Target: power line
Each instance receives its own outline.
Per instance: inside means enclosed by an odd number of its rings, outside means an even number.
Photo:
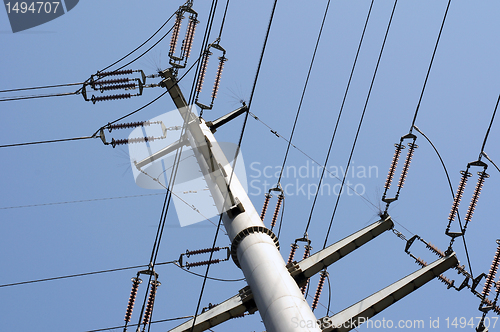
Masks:
[[[65,84],[51,85],[34,87],[20,88],[4,90],[0,90],[0,93],[11,92],[23,91],[28,90],[42,89],[49,88],[53,88],[70,86],[77,85],[81,85],[85,82],[81,82],[79,83],[71,83]]]
[[[163,195],[163,193],[155,193],[151,194],[145,194],[137,195],[123,196],[113,197],[101,198],[87,199],[83,200],[65,201],[61,202],[43,203],[27,205],[13,206],[4,207],[0,207],[0,210],[12,209],[23,208],[35,207],[46,206],[54,205],[69,204],[75,203],[90,202],[96,201],[111,200],[117,199],[134,198],[139,197],[152,196]]]
[[[77,277],[93,275],[107,273],[120,271],[134,269],[143,268],[148,265],[138,265],[136,266],[132,266],[112,269],[96,271],[77,274],[68,275],[48,278],[32,280],[7,284],[0,285],[0,288],[4,287],[8,287],[21,285],[49,281],[65,279]],[[158,265],[173,264],[177,261],[168,261],[170,262],[165,262],[157,264]]]
[[[394,4],[385,34],[381,49],[378,58],[368,93],[363,110],[356,133],[351,150],[347,164],[346,169],[346,175],[349,168],[362,124],[371,93],[378,69],[383,52],[392,21],[398,0],[395,0]],[[326,234],[324,243],[323,250],[326,246],[338,205],[343,189],[346,176],[343,176],[342,182],[332,215],[329,225],[328,230]]]
[[[69,141],[81,140],[95,138],[97,137],[93,135],[91,136],[77,137],[73,138],[59,139],[53,140],[39,141],[33,142],[19,143],[4,145],[0,145],[0,148],[11,147],[21,146],[30,145],[35,145],[40,144],[51,143]]]
[[[484,139],[481,149],[481,152],[479,158],[480,159],[482,154],[484,153],[484,149],[490,132],[496,113],[500,100],[500,94],[497,100],[495,108],[491,118],[491,120],[486,133]],[[498,168],[495,164],[495,166],[498,170]]]
[[[348,82],[345,91],[343,99],[339,113],[332,136],[328,150],[326,155],[325,160],[314,199],[311,208],[307,224],[305,229],[304,234],[306,234],[309,228],[315,206],[319,192],[328,162],[331,151],[336,134],[345,103],[346,99],[348,93],[355,68],[366,30],[373,6],[374,0],[372,0],[365,22],[365,23],[356,54],[353,64]]]
[[[128,326],[137,326],[140,324],[132,324],[125,326],[125,325],[107,328],[98,329],[85,331],[86,332],[96,332],[107,331],[116,329],[120,329],[124,328]],[[194,316],[181,316],[183,317],[179,317],[164,319],[155,321],[151,321],[150,324],[172,321],[176,320],[192,318]]]
[[[442,22],[436,42],[431,59],[427,72],[422,89],[416,109],[414,115],[410,129],[409,133],[412,133],[420,106],[426,86],[428,79],[432,66],[437,49],[443,29],[446,19],[449,7],[451,3],[451,0],[449,0],[446,9]]]
[[[290,136],[289,143],[287,147],[282,166],[278,179],[277,183],[279,184],[281,179],[288,155],[291,143],[295,130],[298,119],[303,101],[312,69],[317,51],[321,37],[324,25],[330,4],[330,0],[328,0],[325,10],[320,28],[316,42],[313,54],[311,60],[306,78],[301,96],[295,118],[294,122]]]
[[[54,97],[65,96],[74,95],[78,94],[78,91],[74,92],[65,93],[51,94],[42,95],[22,96],[16,97],[4,98],[0,99],[0,102],[9,101],[23,100],[30,99],[45,98],[50,97]]]

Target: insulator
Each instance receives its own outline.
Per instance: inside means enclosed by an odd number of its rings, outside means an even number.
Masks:
[[[136,83],[129,83],[127,84],[123,84],[107,85],[104,86],[102,84],[99,89],[102,92],[108,90],[128,89],[134,89],[137,87]]]
[[[454,220],[462,197],[464,192],[467,181],[471,174],[467,170],[465,171],[461,171],[462,177],[457,190],[452,206],[449,216],[449,223],[448,227]]]
[[[469,206],[465,219],[468,223],[471,219],[477,204],[480,193],[484,184],[484,180],[490,176],[484,171],[480,172],[478,172],[479,178]]]
[[[329,273],[325,270],[323,270],[321,274],[316,292],[311,307],[313,311],[317,306],[322,290],[323,289],[325,280],[328,274]]]
[[[399,159],[402,149],[405,149],[404,145],[395,143],[397,144],[395,144],[396,149],[393,158],[389,171],[384,188],[385,188],[386,191],[390,188],[393,178]]]
[[[190,267],[204,266],[202,265],[215,264],[219,263],[224,260],[216,259],[214,260],[210,260],[198,262],[192,263],[186,263],[185,265],[187,269],[192,268]]]
[[[145,310],[144,317],[142,323],[144,325],[148,324],[151,317],[151,315],[154,303],[157,290],[157,289],[161,284],[160,282],[156,280],[152,280],[151,283],[151,287],[147,305]]]
[[[485,302],[488,306],[492,306],[493,308],[492,310],[496,313],[500,315],[500,307],[496,305],[494,305],[492,301],[486,298],[484,298],[484,304]]]
[[[124,99],[131,98],[131,94],[127,93],[127,94],[112,95],[104,96],[92,96],[91,100],[93,103],[94,104],[99,101],[113,100],[118,99]]]
[[[112,139],[111,145],[114,147],[117,145],[123,145],[136,143],[151,142],[161,138],[149,137],[141,137],[143,138],[138,138],[120,139],[118,140]]]
[[[306,294],[304,293],[306,292],[309,281],[309,280],[308,278],[305,285],[301,287],[301,290],[302,294]]]
[[[305,247],[305,251],[303,257],[303,259],[305,259],[310,256],[309,255],[312,248],[310,245],[306,245]],[[306,283],[301,289],[302,294],[305,294],[307,287],[307,286],[309,282],[309,278]]]
[[[438,278],[439,280],[448,286],[448,288],[454,287],[453,286],[454,282],[450,280],[446,277],[442,275],[439,275]]]
[[[210,55],[212,55],[212,53],[208,50],[206,50],[203,56],[201,69],[199,74],[197,83],[196,92],[199,94],[201,92],[206,73],[207,69],[207,67]]]
[[[273,217],[271,223],[271,229],[273,229],[276,224],[277,219],[280,211],[280,209],[284,196],[283,194],[280,194],[278,197],[277,205],[276,205]]]
[[[288,264],[292,262],[294,258],[295,253],[299,246],[295,243],[291,244],[291,249],[287,263]]]
[[[414,152],[417,147],[419,146],[413,143],[408,143],[409,148],[405,162],[400,178],[398,185],[399,189],[403,187],[408,171]]]
[[[129,78],[121,78],[117,79],[105,80],[100,80],[94,83],[97,85],[113,84],[120,83],[125,83],[131,81],[131,79]]]
[[[111,76],[121,75],[132,74],[133,72],[134,71],[130,69],[128,70],[122,70],[106,72],[99,72],[96,74],[98,77]]]
[[[139,285],[142,281],[139,277],[135,277],[131,279],[133,283],[131,293],[128,304],[124,320],[128,323],[130,321],[132,313],[136,298]]]
[[[190,16],[190,21],[189,21],[187,30],[184,45],[183,43],[184,56],[186,59],[189,58],[192,47],[192,43],[194,38],[196,27],[199,21],[197,21],[196,17],[192,16]]]
[[[428,264],[420,258],[416,258],[415,260],[417,264],[418,264],[423,267],[427,266]]]
[[[500,245],[499,245],[493,259],[488,275],[487,275],[482,293],[485,297],[489,295],[490,290],[494,282],[495,277],[500,263]]]
[[[212,94],[212,100],[216,98],[220,83],[221,75],[223,69],[224,63],[228,59],[223,56],[221,57],[219,57],[219,63],[217,71],[213,89]]]
[[[206,253],[219,251],[222,249],[219,247],[215,247],[213,248],[209,248],[196,250],[192,251],[186,250],[186,256],[189,257],[192,255],[194,255]]]
[[[143,121],[141,122],[135,122],[119,124],[112,124],[107,126],[107,127],[110,132],[114,129],[122,129],[133,128],[143,126],[148,126],[152,124],[154,122],[148,121]]]
[[[270,199],[272,196],[271,194],[267,193],[265,195],[265,199],[261,213],[260,217],[262,221],[264,221],[265,215],[267,211],[268,206]]]
[[[304,259],[308,258],[310,254],[310,252],[312,248],[312,246],[308,245],[306,245],[305,248],[305,250],[303,258]]]
[[[426,247],[436,254],[441,257],[441,258],[445,256],[445,254],[435,246],[433,245],[429,242],[430,243],[426,243]]]
[[[176,22],[175,22],[173,30],[171,39],[170,46],[169,56],[172,57],[175,52],[176,47],[178,40],[181,24],[184,17],[183,15],[183,11],[179,10],[177,13],[176,18]]]

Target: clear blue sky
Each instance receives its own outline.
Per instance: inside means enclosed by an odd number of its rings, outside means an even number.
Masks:
[[[137,187],[132,176],[127,147],[110,148],[97,139],[0,149],[1,168],[0,231],[0,285],[16,282],[137,265],[148,264],[163,202],[162,192]],[[476,2],[452,1],[416,123],[440,150],[456,190],[462,168],[477,158],[500,90],[498,80],[500,73],[498,37],[500,4],[493,0]],[[0,11],[1,70],[0,90],[83,81],[141,44],[181,5],[182,1],[92,1],[81,1],[74,9],[57,19],[24,32],[12,34],[5,9]],[[448,1],[399,1],[368,105],[353,159],[356,172],[347,177],[373,205],[378,206],[396,141],[408,132],[415,111],[447,2]],[[85,331],[122,325],[135,269],[98,275],[0,288],[0,320],[4,331]],[[280,1],[277,7],[251,111],[285,138],[289,136],[327,1]],[[323,162],[371,1],[332,1],[293,142],[315,160]],[[5,144],[91,135],[101,126],[145,104],[163,92],[161,88],[146,90],[142,97],[94,104],[85,102],[80,95],[0,103],[0,144]],[[399,200],[388,209],[399,230],[408,237],[415,233],[445,251],[449,241],[444,232],[452,200],[446,177],[436,154],[422,136],[417,137],[418,148]],[[272,5],[271,1],[231,2],[229,6],[221,42],[228,57],[214,109],[203,114],[210,121],[238,107],[241,99],[248,101]],[[404,242],[388,231],[329,268],[332,290],[332,312],[338,312],[419,268],[404,252]],[[375,1],[328,167],[345,167],[379,53],[393,2]],[[373,318],[390,320],[424,320],[427,329],[430,319],[440,319],[440,330],[446,330],[446,317],[479,317],[479,300],[468,291],[455,292],[435,280]],[[495,208],[498,201],[499,172],[492,166],[466,237],[474,275],[488,271],[500,237]],[[157,267],[162,285],[158,291],[153,321],[194,314],[203,280],[169,264]],[[258,188],[277,180],[258,173],[281,165],[287,144],[259,122],[249,118],[242,146],[248,178]],[[280,241],[284,258],[288,256],[290,243],[304,232],[312,201],[297,188],[318,182],[318,175],[285,176],[281,183],[289,186]],[[157,262],[176,260],[184,250],[211,247],[216,228],[207,222],[181,228],[173,209],[169,213]],[[340,201],[328,243],[334,242],[377,220],[377,209],[358,196],[346,193]],[[325,194],[319,198],[309,231],[314,252],[321,249],[337,196]],[[168,66],[169,37],[128,68],[144,70],[149,75]],[[246,283],[208,281],[201,307],[220,302],[236,294]],[[213,331],[264,331],[258,314],[218,325]],[[125,121],[144,121],[176,108],[167,95]],[[194,9],[200,14],[193,55],[199,53],[210,2],[194,1]],[[235,280],[243,275],[232,261],[212,266],[210,276]],[[217,140],[237,143],[243,119],[238,119],[216,131]],[[485,152],[500,165],[499,118],[493,125]],[[312,161],[292,147],[286,166],[311,169]],[[158,195],[87,202],[16,208],[10,207],[149,194]],[[429,262],[437,258],[421,244],[415,244],[414,253]],[[478,176],[471,179],[461,205],[464,216]],[[219,1],[211,41],[218,33],[225,3]],[[251,187],[249,195],[259,212],[265,197]],[[467,264],[463,244],[458,240],[454,247],[462,264]],[[151,331],[164,331],[176,326],[177,322],[153,324]],[[187,95],[194,78],[189,74],[180,84]],[[451,270],[444,275],[460,284],[464,278]],[[221,233],[217,245],[229,246],[229,239]],[[323,289],[321,304],[328,304],[328,288]],[[136,322],[141,305],[138,299],[132,320]],[[317,317],[323,317],[327,310],[321,306],[316,310]],[[312,279],[310,294],[314,293],[318,277]],[[129,131],[111,133],[125,139]],[[332,187],[339,181],[330,177],[327,181]],[[72,92],[73,87],[50,92]],[[372,166],[372,175],[360,173]],[[192,270],[204,274],[204,267]]]

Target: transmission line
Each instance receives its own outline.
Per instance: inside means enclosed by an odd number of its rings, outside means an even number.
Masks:
[[[338,127],[345,103],[346,99],[348,93],[355,68],[366,30],[373,6],[374,0],[372,0],[365,22],[365,23],[356,54],[353,64],[348,82],[345,90],[344,95],[339,113],[334,129],[328,150],[325,159],[325,161],[322,167],[322,171],[311,208],[307,224],[304,232],[304,236],[306,235],[311,222],[312,216],[322,182],[329,159],[329,158]],[[347,169],[346,172],[347,175]]]
[[[378,69],[383,52],[392,21],[398,0],[395,0],[392,10],[390,18],[379,55],[372,79],[361,117],[359,123],[353,143],[347,164],[346,169],[346,174],[349,168],[362,124],[371,93]],[[342,182],[332,215],[327,232],[325,238],[323,250],[326,246],[331,229],[343,188],[346,177],[346,175],[344,175]]]

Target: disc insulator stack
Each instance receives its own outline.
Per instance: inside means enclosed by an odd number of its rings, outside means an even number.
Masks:
[[[270,199],[273,196],[270,193],[266,193],[265,195],[265,199],[261,213],[260,217],[263,222],[268,208],[268,206]]]
[[[156,280],[152,280],[151,283],[151,287],[149,296],[142,324],[146,325],[149,323],[151,316],[156,295],[157,289],[161,284],[160,282]]]
[[[396,149],[393,158],[386,181],[384,187],[385,188],[384,197],[385,198],[387,190],[390,188],[395,173],[402,149],[404,149],[405,148],[403,144],[395,144]]]
[[[460,203],[463,196],[463,195],[467,182],[468,179],[472,174],[468,172],[468,167],[466,171],[461,171],[462,177],[459,184],[456,195],[455,195],[451,210],[448,218],[449,222],[447,229],[447,231],[449,231],[451,224],[454,220],[456,216],[458,209]]]
[[[328,272],[325,270],[324,269],[321,273],[317,289],[311,307],[313,311],[315,310],[319,301],[322,290],[323,289],[325,280],[328,275]]]
[[[482,188],[484,184],[484,180],[490,176],[484,171],[480,172],[478,172],[479,177],[470,203],[465,219],[467,224],[471,219],[477,205],[478,199],[480,195]]]
[[[139,285],[142,281],[139,277],[135,277],[131,279],[133,283],[131,292],[126,312],[124,320],[128,323],[130,321],[132,313],[136,298]]]
[[[419,146],[414,143],[410,143],[408,144],[409,148],[405,162],[400,178],[398,185],[398,195],[400,190],[403,186],[407,176],[409,167],[415,150]]]
[[[271,223],[271,230],[273,229],[276,224],[277,218],[278,218],[282,202],[284,198],[284,196],[285,195],[281,194],[278,196],[278,200],[275,209],[273,217]]]
[[[492,285],[493,287],[495,277],[500,263],[500,243],[499,243],[490,268],[488,275],[487,275],[482,293],[485,298],[489,295]]]
[[[299,246],[298,244],[294,243],[292,244],[291,245],[291,249],[287,263],[288,264],[292,262],[293,262],[294,257],[295,253]]]

